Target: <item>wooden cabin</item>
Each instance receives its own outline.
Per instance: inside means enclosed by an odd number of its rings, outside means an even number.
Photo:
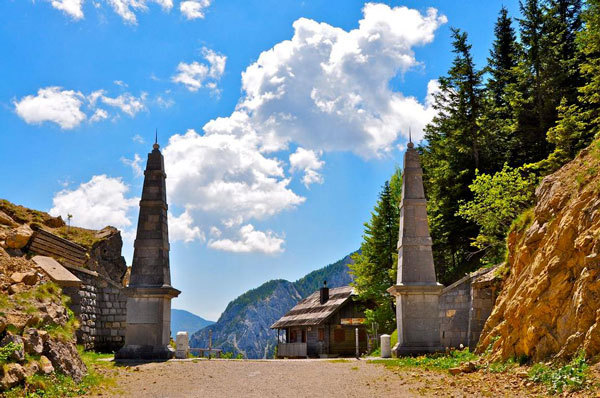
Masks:
[[[348,286],[328,289],[325,282],[323,287],[300,302],[270,327],[278,330],[277,358],[323,357],[356,356],[356,329],[358,329],[359,345],[359,351],[361,355],[367,351],[367,330],[365,325],[364,304],[353,299],[356,296],[352,287]]]

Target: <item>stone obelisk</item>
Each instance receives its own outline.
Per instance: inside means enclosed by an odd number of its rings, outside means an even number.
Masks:
[[[174,357],[174,350],[169,346],[170,330],[171,299],[178,296],[180,291],[171,286],[169,256],[169,247],[166,192],[164,161],[157,142],[154,143],[152,152],[148,154],[138,221],[137,233],[134,245],[134,254],[129,285],[125,290],[127,297],[127,323],[125,345],[116,355],[116,359],[168,359]]]
[[[438,300],[443,287],[436,279],[432,251],[432,240],[429,233],[426,205],[422,177],[423,172],[420,164],[419,155],[411,141],[404,157],[402,196],[400,208],[398,255],[397,284],[387,290],[396,297],[398,343],[393,349],[398,356],[438,351],[443,349],[440,345],[440,320],[438,310]]]

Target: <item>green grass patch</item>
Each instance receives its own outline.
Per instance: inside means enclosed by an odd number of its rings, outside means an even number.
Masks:
[[[370,360],[367,362],[382,364],[389,368],[421,368],[429,370],[445,370],[459,366],[463,363],[479,359],[479,356],[472,353],[467,349],[461,350],[454,350],[447,354],[443,353],[432,354],[413,357],[404,357],[393,359]]]
[[[94,244],[100,240],[96,236],[96,231],[83,228],[76,227],[70,226],[72,227],[62,226],[64,227],[57,228],[52,231],[55,234],[63,238],[71,241],[89,250],[93,247]]]
[[[347,359],[332,359],[327,361],[330,363],[348,363],[351,361]]]
[[[545,364],[539,363],[532,366],[528,373],[529,379],[534,382],[544,384],[547,388],[549,393],[554,394],[560,394],[566,391],[569,392],[578,391],[583,389],[589,387],[591,383],[589,379],[589,366],[586,361],[583,352],[581,352],[567,364],[562,366],[554,365],[550,366]]]

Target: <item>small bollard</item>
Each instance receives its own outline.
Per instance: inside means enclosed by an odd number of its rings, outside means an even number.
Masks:
[[[178,359],[186,359],[188,355],[189,351],[189,340],[187,332],[178,332],[176,336],[176,350],[175,357]]]
[[[384,334],[380,336],[381,358],[391,358],[391,350],[390,335],[386,334]]]

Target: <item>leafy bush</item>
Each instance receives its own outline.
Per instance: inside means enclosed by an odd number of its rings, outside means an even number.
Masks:
[[[524,167],[512,168],[505,164],[502,170],[492,175],[477,173],[475,178],[469,188],[473,194],[473,200],[466,202],[462,202],[457,215],[475,223],[481,228],[479,234],[471,244],[486,253],[483,260],[484,264],[497,264],[502,261],[506,249],[505,238],[514,220],[518,218],[519,214],[533,204],[535,187],[537,183],[537,177]]]
[[[4,363],[8,362],[8,359],[14,352],[23,348],[23,346],[19,344],[16,344],[12,342],[11,342],[6,345],[2,347],[0,347],[0,365]]]
[[[560,367],[550,366],[540,363],[534,365],[529,372],[529,379],[537,383],[542,383],[547,386],[549,392],[553,394],[560,393],[564,391],[577,391],[586,387],[588,383],[589,367],[585,359],[583,351],[581,352],[569,363]]]

